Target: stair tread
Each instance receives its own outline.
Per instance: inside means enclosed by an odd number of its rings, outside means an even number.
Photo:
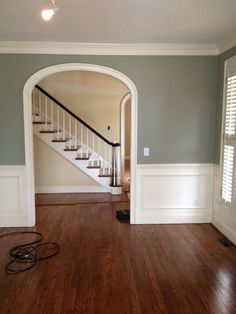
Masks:
[[[64,151],[78,151],[79,150],[81,146],[78,145],[77,147],[65,148]]]
[[[91,158],[89,157],[77,157],[74,159],[79,160],[89,160]]]
[[[62,143],[69,141],[67,140],[71,140],[69,138],[61,139],[63,138],[59,139],[53,139],[52,142],[59,143],[63,142]]]
[[[41,130],[40,133],[57,133],[57,130]]]
[[[101,161],[99,160],[93,160],[89,161],[87,168],[90,169],[100,169],[101,167]]]
[[[33,121],[33,124],[46,124],[46,122],[44,121]],[[51,124],[51,122],[47,122],[47,124]]]
[[[111,177],[111,174],[99,174],[98,177]]]
[[[104,185],[104,191],[109,191],[109,187],[107,184],[110,179],[104,180],[100,180],[99,177],[110,177],[111,173],[108,168],[105,168],[105,165],[109,165],[106,161],[102,159],[97,152],[93,152],[91,148],[82,143],[82,141],[76,140],[71,129],[68,121],[68,125],[69,131],[67,128],[67,114],[71,115],[74,119],[73,113],[65,110],[64,114],[66,114],[63,119],[64,123],[60,126],[60,115],[58,118],[59,121],[53,120],[54,117],[48,115],[48,111],[46,105],[42,108],[45,111],[41,111],[41,106],[38,107],[33,104],[32,112],[32,122],[35,133],[46,143],[53,148],[56,152],[60,154],[100,184]],[[39,89],[41,93],[45,94],[45,96],[50,98],[45,91],[45,93]],[[84,160],[84,162],[77,162],[74,160]],[[87,169],[99,169],[94,171],[90,171]],[[76,152],[74,153],[63,153],[65,152]],[[52,144],[54,143],[63,143],[61,144]],[[41,134],[50,134],[48,135],[40,135]],[[53,112],[54,114],[54,108],[52,108]],[[81,134],[83,130],[81,127]],[[88,127],[88,130],[92,129]],[[74,132],[77,132],[76,128]]]
[[[85,153],[81,153],[80,155],[79,153],[75,159],[78,160],[89,160],[91,156],[91,153],[88,154],[88,155]]]
[[[100,168],[99,174],[98,177],[111,177],[111,169],[109,168]]]

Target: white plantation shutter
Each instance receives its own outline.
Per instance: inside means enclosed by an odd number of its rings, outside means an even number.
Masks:
[[[228,145],[224,145],[224,149],[223,166],[222,186],[222,198],[223,198],[225,202],[227,202],[231,203],[232,201],[234,174],[233,176],[234,166],[234,150],[233,146]]]
[[[222,180],[222,197],[225,203],[229,203],[231,205],[235,205],[236,201],[236,144],[236,58],[233,58],[233,62],[229,62],[227,70],[226,78],[225,97],[225,104],[224,127],[223,141]]]

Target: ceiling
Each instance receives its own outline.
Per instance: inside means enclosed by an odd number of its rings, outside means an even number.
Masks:
[[[201,44],[218,43],[236,33],[236,0],[113,0],[57,0],[59,10],[51,21],[47,23],[43,22],[40,17],[40,12],[42,8],[50,4],[50,0],[22,0],[18,1],[0,0],[0,41],[49,42],[103,43],[144,44]]]

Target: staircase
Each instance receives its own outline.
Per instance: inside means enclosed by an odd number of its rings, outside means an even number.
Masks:
[[[54,149],[58,153],[92,178],[103,187],[101,191],[106,192],[110,192],[113,194],[120,194],[122,190],[120,184],[120,154],[119,152],[120,144],[111,142],[104,137],[79,117],[72,112],[65,106],[41,87],[36,85],[33,91],[32,98],[33,132],[37,136],[44,142]]]

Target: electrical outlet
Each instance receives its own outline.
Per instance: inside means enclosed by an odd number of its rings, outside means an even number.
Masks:
[[[144,148],[144,155],[145,157],[149,156],[149,148]]]
[[[193,197],[193,204],[194,206],[198,206],[199,204],[199,198],[195,197],[194,199]]]

